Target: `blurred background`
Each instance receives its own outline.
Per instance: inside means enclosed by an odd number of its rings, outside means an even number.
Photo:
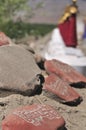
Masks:
[[[14,0],[1,0],[0,3],[0,30],[6,33],[9,37],[13,39],[17,39],[25,37],[28,35],[32,35],[36,37],[44,36],[53,30],[57,25],[59,19],[63,13],[66,6],[72,3],[72,0]],[[86,0],[77,0],[77,2],[79,9],[78,18],[79,16],[81,20],[82,19],[86,17],[85,15],[86,9]]]

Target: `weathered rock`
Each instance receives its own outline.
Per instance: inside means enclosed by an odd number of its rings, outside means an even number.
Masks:
[[[64,81],[56,75],[54,74],[50,74],[45,80],[45,82],[43,88],[44,90],[48,90],[47,91],[52,93],[57,96],[57,100],[58,98],[60,102],[69,104],[74,105],[76,105],[80,103],[82,99],[80,95],[71,87],[69,86],[67,82]]]
[[[30,52],[21,47],[15,45],[13,46],[1,46],[0,49],[0,89],[2,90],[6,90],[15,91],[23,94],[24,93],[28,95],[30,95],[34,92],[32,91],[36,91],[42,87],[41,84],[40,78],[41,76],[41,71],[36,64],[33,56]]]
[[[65,122],[62,116],[52,107],[48,105],[40,105],[34,104],[36,105],[32,105],[19,108],[14,111],[9,115],[2,121],[2,130],[62,130],[63,126],[64,128]]]
[[[65,81],[69,82],[68,83],[78,87],[79,86],[80,87],[85,87],[86,85],[86,77],[84,76],[78,72],[71,66],[58,60],[46,60],[44,65],[47,72],[50,73],[54,73],[64,80]],[[78,82],[78,86],[77,85]]]

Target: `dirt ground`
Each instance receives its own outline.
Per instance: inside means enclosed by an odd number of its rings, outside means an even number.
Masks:
[[[43,104],[47,104],[53,106],[63,117],[66,123],[65,128],[64,130],[86,130],[86,88],[79,89],[73,88],[82,96],[83,100],[78,106],[69,106],[65,104],[60,103],[56,98],[52,97],[47,97],[42,90],[42,93],[40,95],[36,95],[31,97],[21,95],[6,91],[4,92],[0,91],[0,130],[1,130],[1,123],[4,117],[8,114],[13,110],[17,108],[18,107],[22,106],[29,105],[36,103]]]
[[[64,118],[66,123],[65,128],[65,130],[85,130],[86,128],[86,88],[82,88],[84,89],[79,89],[75,90],[78,91],[81,96],[82,96],[83,100],[78,106],[69,106],[61,103],[56,100],[56,98],[52,97],[50,97],[50,98],[45,95],[43,91],[40,95],[31,96],[33,97],[23,96],[19,94],[15,94],[8,92],[0,92],[0,105],[1,103],[0,108],[0,125],[4,117],[8,114],[14,109],[20,106],[23,106],[33,104],[33,103],[46,104],[53,106]],[[1,124],[0,126],[0,130],[1,130]]]

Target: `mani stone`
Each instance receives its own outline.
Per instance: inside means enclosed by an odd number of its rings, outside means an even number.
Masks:
[[[43,89],[45,93],[44,92],[45,96],[47,91],[51,96],[51,92],[52,93],[52,97],[57,97],[57,101],[58,100],[63,103],[70,105],[78,105],[82,100],[82,98],[75,89],[71,87],[68,83],[64,81],[59,77],[55,74],[50,74],[49,76],[45,78],[45,82],[43,88]]]
[[[63,130],[65,125],[65,121],[63,117],[51,106],[47,105],[36,104],[32,104],[34,105],[26,106],[18,108],[11,113],[7,116],[5,118],[2,122],[2,130]]]
[[[84,87],[86,87],[86,77],[80,73],[71,66],[58,60],[54,59],[52,60],[46,60],[44,65],[45,69],[49,74],[52,73],[56,74],[58,76],[62,79],[70,84],[71,86],[83,88]]]
[[[27,93],[25,94],[30,95],[33,91],[37,89],[37,87],[41,87],[41,83],[39,78],[41,73],[41,71],[38,67],[32,54],[28,51],[21,47],[17,45],[9,46],[5,45],[7,46],[1,46],[0,49],[0,90],[7,90],[23,93]]]

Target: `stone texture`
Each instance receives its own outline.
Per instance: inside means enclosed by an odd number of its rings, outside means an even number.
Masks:
[[[41,86],[40,80],[38,74],[41,74],[41,71],[36,64],[33,56],[30,52],[21,47],[14,45],[12,46],[1,46],[0,49],[0,89],[3,90],[7,90],[14,91],[22,93],[26,93],[27,95],[31,94],[34,89],[37,89],[38,85],[40,88]]]
[[[67,82],[64,81],[56,75],[54,74],[50,74],[45,80],[45,82],[43,88],[44,90],[48,90],[47,91],[52,93],[57,96],[58,99],[59,97],[59,101],[65,103],[70,103],[75,105],[81,102],[82,98],[81,97],[73,88],[69,86]]]
[[[56,111],[54,108],[48,105],[39,105],[35,104],[35,105],[26,106],[19,108],[18,108],[15,110],[2,121],[2,130],[62,130],[63,126],[64,128],[65,122],[62,116],[57,112]]]
[[[45,65],[44,65],[47,72],[50,73],[54,73],[64,80],[65,82],[66,80],[69,84],[74,83],[81,83],[82,81],[83,85],[86,85],[86,77],[81,74],[75,70],[72,66],[69,65],[59,61],[60,60],[46,60],[45,63]]]

